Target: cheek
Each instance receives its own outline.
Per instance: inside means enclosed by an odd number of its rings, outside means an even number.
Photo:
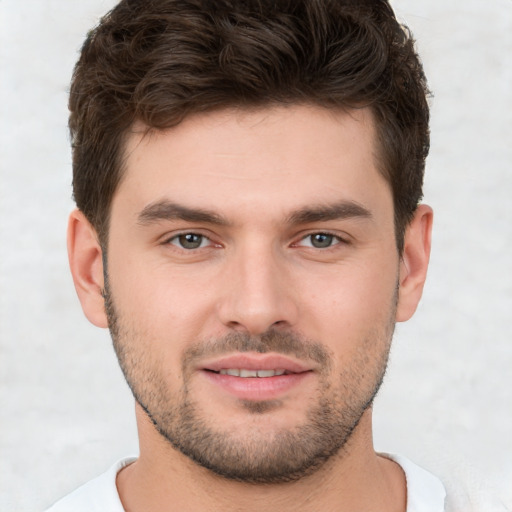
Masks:
[[[385,332],[394,321],[398,265],[396,260],[388,263],[383,262],[379,265],[352,265],[346,268],[340,266],[323,279],[325,285],[312,293],[303,293],[303,297],[308,297],[301,307],[304,324],[309,336],[337,347],[342,343],[344,346],[359,342],[377,331]]]
[[[205,281],[204,276],[191,275],[184,269],[176,271],[161,265],[142,264],[133,258],[119,258],[109,271],[112,291],[118,313],[132,325],[134,330],[145,333],[155,340],[161,339],[170,342],[175,346],[179,346],[182,340],[195,340],[208,334],[205,326],[211,313],[213,303],[207,289],[201,284]]]

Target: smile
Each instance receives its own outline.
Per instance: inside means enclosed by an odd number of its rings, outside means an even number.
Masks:
[[[263,354],[252,352],[241,353],[237,352],[202,361],[197,368],[200,375],[214,386],[210,388],[215,395],[219,392],[239,399],[260,401],[282,399],[299,386],[311,385],[314,381],[317,367],[314,362],[304,361],[288,355],[275,353],[267,353]]]
[[[237,377],[248,378],[265,378],[283,375],[287,373],[286,370],[282,369],[271,370],[263,369],[256,370],[252,369],[236,369],[230,368],[228,369],[221,369],[218,373],[222,375],[228,375]]]

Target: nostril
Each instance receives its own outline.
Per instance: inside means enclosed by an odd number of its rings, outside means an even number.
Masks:
[[[233,330],[240,331],[244,331],[248,330],[240,323],[235,321],[231,321],[227,323],[227,327]]]

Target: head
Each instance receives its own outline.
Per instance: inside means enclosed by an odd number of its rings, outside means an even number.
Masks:
[[[139,406],[139,427],[150,433],[140,439],[165,439],[175,450],[220,475],[252,483],[274,483],[298,479],[322,467],[349,446],[356,452],[371,444],[370,407],[384,375],[395,321],[410,318],[421,295],[429,255],[431,211],[418,203],[428,142],[428,114],[423,73],[408,33],[397,23],[387,2],[312,0],[215,2],[162,0],[149,2],[122,1],[88,37],[74,75],[70,99],[74,160],[74,192],[79,210],[71,216],[69,242],[71,267],[84,311],[93,324],[110,328],[119,361]]]
[[[70,126],[73,148],[73,190],[77,205],[95,228],[105,249],[107,245],[111,201],[123,174],[127,138],[134,123],[142,123],[149,130],[159,131],[175,126],[191,115],[229,108],[243,109],[292,104],[310,104],[341,110],[370,108],[376,128],[376,147],[379,170],[392,189],[397,249],[402,251],[404,232],[422,195],[423,172],[429,145],[427,93],[424,74],[408,30],[398,23],[387,1],[320,0],[188,1],[161,0],[152,2],[126,1],[119,3],[87,37],[74,73],[70,94]]]

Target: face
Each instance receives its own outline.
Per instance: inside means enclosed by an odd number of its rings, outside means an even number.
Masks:
[[[142,136],[143,127],[131,134],[126,147],[126,171],[112,202],[108,252],[108,278],[105,284],[107,312],[115,348],[130,388],[160,434],[185,455],[222,476],[250,482],[277,482],[294,480],[315,470],[344,446],[370,405],[384,374],[395,320],[399,261],[394,234],[392,193],[377,169],[372,118],[367,110],[334,113],[316,107],[297,106],[253,111],[226,111],[192,117],[167,132]]]

